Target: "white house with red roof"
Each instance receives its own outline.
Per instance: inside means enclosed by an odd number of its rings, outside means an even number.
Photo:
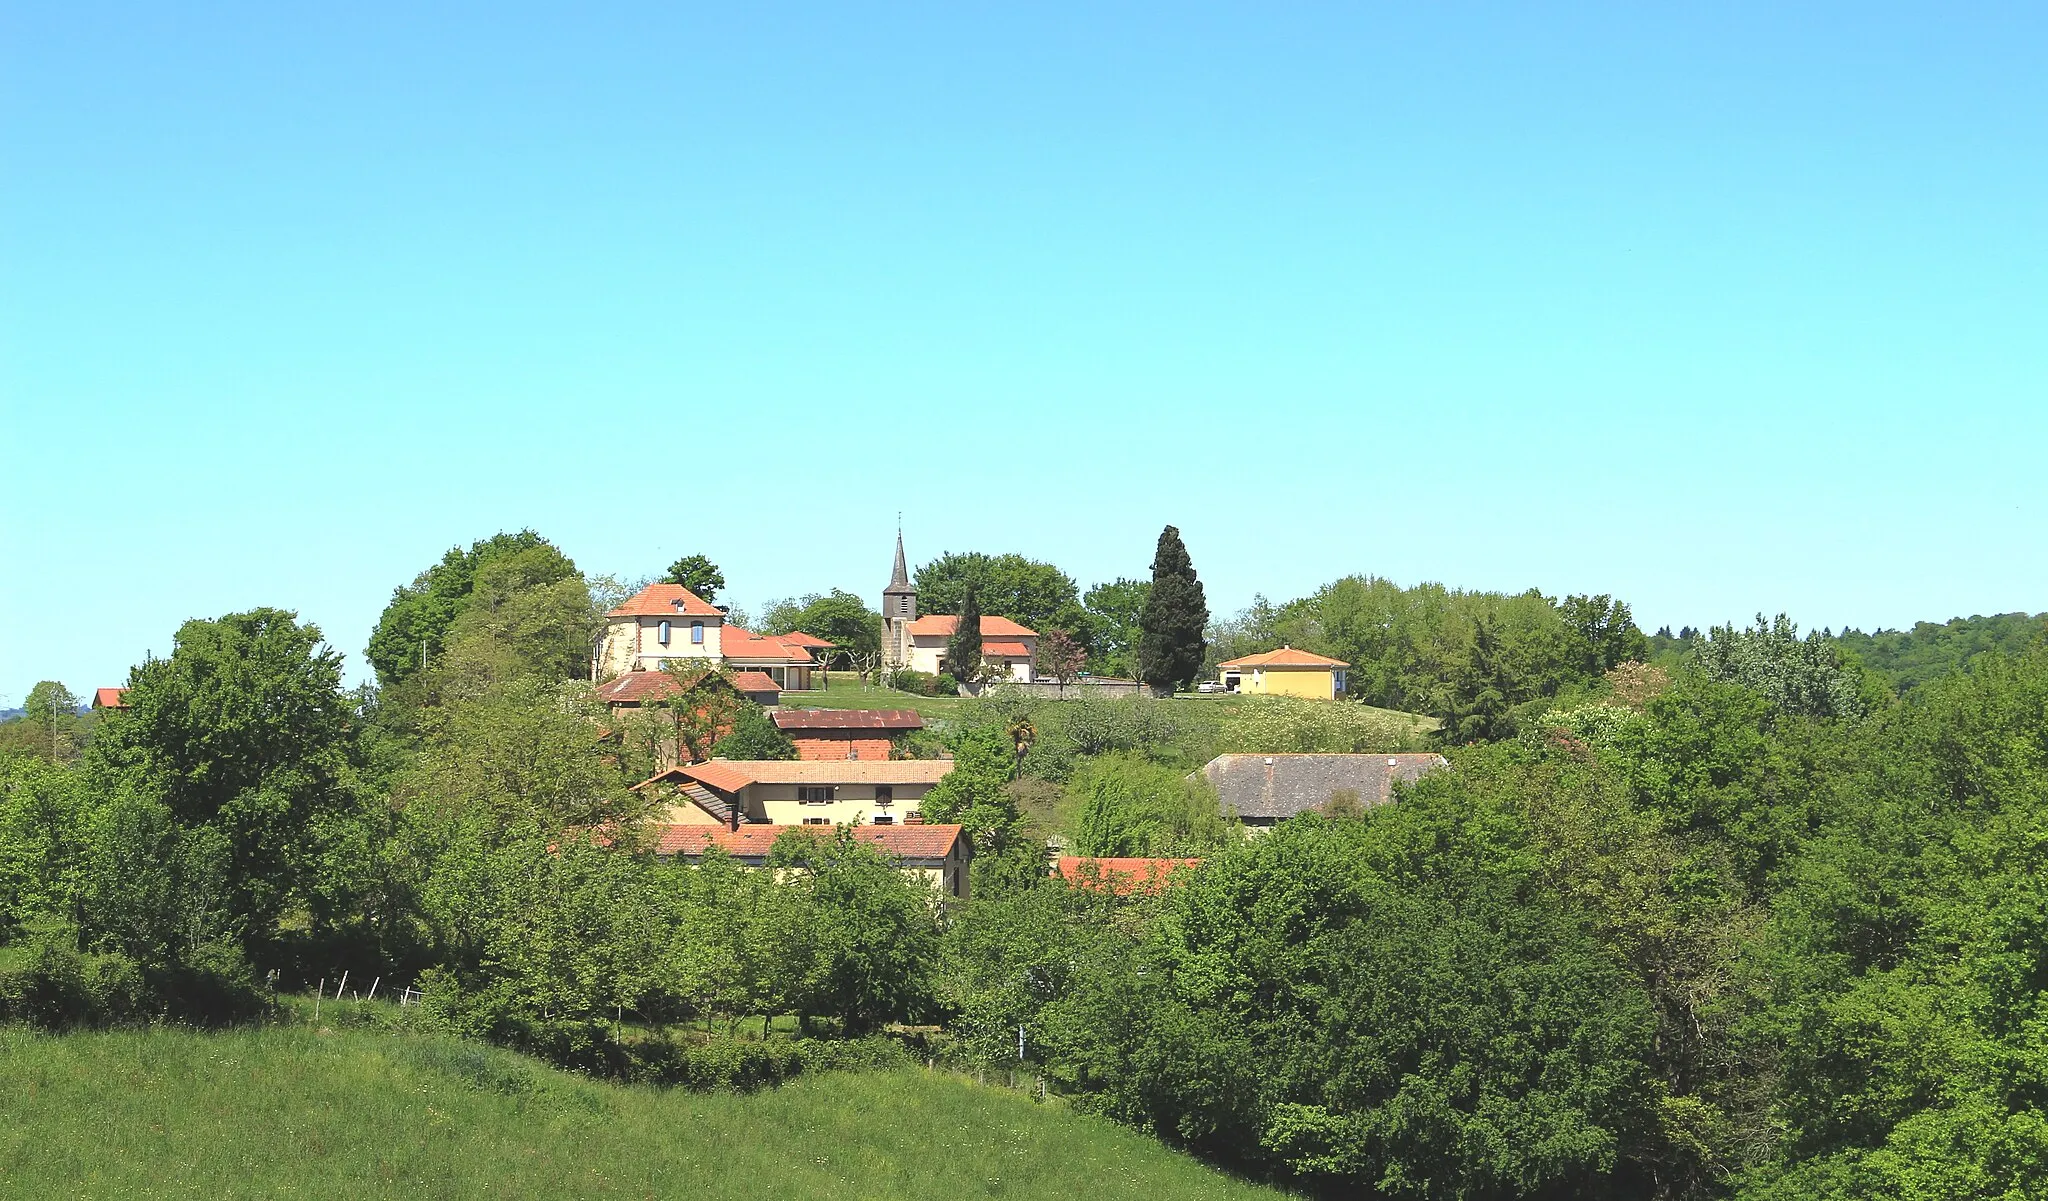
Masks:
[[[811,672],[818,664],[809,647],[783,638],[757,634],[726,622],[724,611],[708,603],[680,584],[651,584],[606,614],[606,623],[592,654],[593,677],[603,681],[632,672],[657,670],[670,661],[720,666],[735,672],[759,672],[783,690],[805,690],[812,687]]]

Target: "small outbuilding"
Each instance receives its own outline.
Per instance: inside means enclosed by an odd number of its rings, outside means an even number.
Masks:
[[[1225,691],[1335,700],[1346,688],[1346,670],[1350,665],[1344,661],[1288,647],[1235,659],[1219,664],[1220,679]]]

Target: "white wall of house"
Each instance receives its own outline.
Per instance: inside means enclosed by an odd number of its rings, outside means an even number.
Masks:
[[[742,793],[742,802],[749,814],[777,825],[824,824],[873,824],[878,816],[894,818],[894,824],[903,824],[910,814],[918,812],[924,796],[932,786],[925,783],[900,783],[892,785],[866,785],[807,786],[757,783],[748,786]],[[800,799],[799,788],[830,788],[830,800]],[[878,798],[877,787],[890,793],[886,802]]]
[[[633,616],[610,619],[597,657],[599,674],[607,677],[638,669],[658,669],[665,660],[722,659],[722,620],[715,617],[679,615],[673,617]],[[693,627],[702,627],[702,642],[693,640]],[[667,627],[667,643],[662,642],[664,622]]]
[[[913,637],[908,666],[914,670],[936,675],[941,669],[949,640],[943,636],[921,635]],[[1031,659],[1009,660],[1009,676],[1020,682],[1030,682],[1034,679]],[[1019,641],[1035,652],[1035,638],[1014,638],[1005,641]]]

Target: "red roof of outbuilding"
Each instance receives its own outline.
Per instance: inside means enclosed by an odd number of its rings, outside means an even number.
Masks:
[[[608,612],[607,616],[680,616],[723,617],[722,612],[683,586],[675,584],[659,583],[649,585],[619,606]]]
[[[1019,658],[1030,658],[1031,652],[1023,643],[1014,641],[985,641],[983,645],[983,653],[985,657],[1000,656]]]
[[[759,671],[740,671],[732,674],[731,679],[736,688],[745,693],[775,692],[779,695],[781,688],[771,676]]]
[[[667,698],[681,692],[682,685],[670,673],[663,671],[631,671],[597,688],[599,699],[610,705],[635,704]]]
[[[1037,632],[1005,617],[991,615],[980,618],[980,630],[985,639],[992,636],[1009,637],[1037,637]],[[950,636],[955,632],[958,622],[957,615],[935,614],[917,618],[908,627],[910,634],[928,636],[938,635]]]
[[[1070,884],[1085,887],[1107,887],[1120,896],[1135,892],[1156,893],[1165,886],[1174,872],[1198,865],[1203,861],[1197,858],[1154,858],[1061,856],[1057,866],[1058,874]]]
[[[666,825],[650,827],[656,854],[694,856],[702,854],[707,847],[715,845],[737,857],[765,857],[780,837],[792,834],[799,837],[832,837],[836,832],[830,827],[757,825],[745,825],[736,831],[709,825]],[[958,825],[925,824],[884,826],[864,825],[850,827],[855,840],[875,847],[890,855],[907,860],[941,860],[951,855],[960,840],[962,828]]]
[[[829,641],[800,631],[797,631],[777,636],[784,642],[795,646],[814,649],[835,647],[837,645]]]
[[[93,706],[97,708],[110,709],[127,708],[126,695],[129,690],[125,687],[103,687],[96,689]]]
[[[673,770],[682,775],[699,781],[723,792],[736,793],[754,782],[752,777],[743,772],[715,761],[681,767]]]
[[[923,727],[922,717],[916,711],[899,709],[877,710],[784,709],[771,714],[775,724],[784,730],[847,729],[918,729]]]
[[[1242,657],[1222,663],[1219,667],[1304,667],[1341,668],[1351,666],[1344,661],[1288,647],[1277,650]]]

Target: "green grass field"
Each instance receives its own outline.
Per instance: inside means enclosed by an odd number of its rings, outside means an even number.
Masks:
[[[853,672],[832,672],[827,689],[784,692],[780,702],[786,707],[803,707],[845,709],[910,709],[927,718],[943,718],[952,714],[963,703],[959,697],[927,697],[872,685],[861,685]]]
[[[213,1034],[158,1030],[52,1036],[0,1027],[0,1197],[130,1197],[493,1198],[516,1197],[863,1198],[1277,1198],[1281,1194],[1232,1180],[1131,1131],[1021,1094],[919,1070],[822,1074],[754,1095],[700,1094],[607,1085],[556,1071],[514,1054],[441,1036],[274,1027]]]

